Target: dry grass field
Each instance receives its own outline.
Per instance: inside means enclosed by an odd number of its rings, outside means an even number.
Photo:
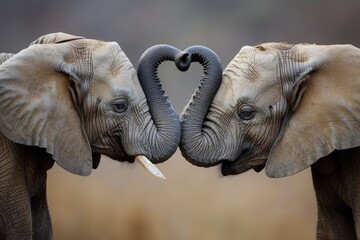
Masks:
[[[137,162],[133,165],[115,162],[103,156],[100,166],[88,177],[81,177],[70,174],[56,165],[48,174],[48,199],[54,227],[55,239],[61,240],[76,239],[85,239],[89,240],[102,239],[137,240],[222,240],[245,239],[257,240],[284,239],[315,239],[316,209],[314,192],[312,187],[310,170],[307,170],[291,177],[280,179],[271,179],[266,177],[264,172],[258,173],[251,171],[244,174],[232,177],[222,177],[217,168],[208,169],[198,168],[185,161],[178,151],[170,160],[158,166],[166,176],[167,180],[160,180],[145,172]]]

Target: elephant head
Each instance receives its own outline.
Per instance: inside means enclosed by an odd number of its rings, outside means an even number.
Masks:
[[[336,149],[345,149],[360,146],[360,100],[358,96],[360,91],[360,50],[350,45],[332,45],[326,46],[302,44],[295,45],[283,43],[267,43],[252,47],[248,46],[243,47],[223,72],[222,79],[209,78],[193,96],[182,114],[182,132],[181,149],[184,156],[193,164],[206,167],[222,164],[222,175],[238,174],[253,169],[259,171],[265,167],[266,174],[271,177],[281,177],[291,175],[304,169]],[[216,93],[205,90],[217,87],[221,81]]]
[[[166,60],[174,60],[179,50],[167,45],[156,46],[144,53],[140,60],[138,74],[117,43],[87,39],[62,33],[46,35],[33,42],[31,46],[10,57],[0,65],[0,132],[14,142],[44,148],[52,155],[57,164],[70,172],[81,175],[89,175],[93,166],[96,166],[100,158],[100,154],[104,154],[116,160],[133,162],[136,155],[144,155],[155,163],[163,162],[175,152],[180,140],[180,125],[178,117],[168,98],[164,96],[159,79],[156,77],[158,64]]]

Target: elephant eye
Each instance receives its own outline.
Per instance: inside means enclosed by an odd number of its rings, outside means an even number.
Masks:
[[[240,107],[239,111],[239,115],[240,119],[245,120],[252,120],[250,119],[254,118],[255,114],[256,114],[256,110],[252,107],[248,105],[247,105]]]
[[[126,100],[122,98],[120,99],[118,99],[112,103],[113,110],[118,113],[124,113],[128,108],[128,104]]]

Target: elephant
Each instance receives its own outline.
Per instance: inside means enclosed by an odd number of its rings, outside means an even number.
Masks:
[[[290,176],[311,166],[312,176],[318,210],[317,231],[317,239],[355,239],[360,237],[360,99],[360,50],[352,45],[339,45],[294,44],[270,42],[253,46],[244,46],[226,67],[220,76],[221,66],[218,62],[214,75],[209,75],[200,83],[200,87],[192,96],[180,117],[182,136],[180,146],[183,156],[192,164],[202,167],[221,165],[221,172],[223,176],[240,174],[251,169],[258,172],[264,169],[268,177],[276,178]]]
[[[0,53],[0,64],[1,64],[14,55],[15,54],[9,53]]]
[[[158,45],[150,48],[141,56],[137,72],[117,43],[84,38],[63,33],[52,33],[39,38],[28,47],[15,54],[1,54],[0,77],[0,239],[53,239],[52,226],[46,196],[46,186],[47,170],[51,169],[55,162],[64,169],[74,174],[86,176],[99,165],[101,154],[107,155],[116,161],[133,163],[135,156],[142,155],[154,163],[160,163],[170,158],[176,150],[180,141],[180,126],[179,117],[163,90],[157,74],[157,67],[164,61],[173,61],[180,51],[170,45]]]

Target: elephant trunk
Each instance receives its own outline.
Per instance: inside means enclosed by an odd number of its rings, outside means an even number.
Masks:
[[[215,132],[216,127],[213,122],[209,121],[207,113],[213,99],[220,85],[222,78],[222,69],[220,60],[214,51],[202,46],[193,46],[183,51],[191,54],[191,61],[200,63],[204,69],[204,74],[196,91],[189,102],[181,116],[181,121],[182,135],[180,147],[182,154],[187,160],[196,165],[206,167],[216,165],[219,158],[219,154],[216,150],[217,148],[216,143],[219,143],[219,135]]]
[[[157,163],[163,162],[174,154],[180,142],[180,124],[178,115],[162,89],[161,83],[157,75],[158,66],[164,61],[175,61],[176,56],[181,52],[179,50],[171,46],[161,44],[163,45],[156,45],[146,50],[139,60],[138,71],[138,77],[143,90],[146,97],[153,123],[148,126],[154,134],[150,134],[149,143],[149,148],[151,156],[147,156],[152,162]],[[191,62],[188,62],[186,66],[181,70],[185,71],[189,67]]]

